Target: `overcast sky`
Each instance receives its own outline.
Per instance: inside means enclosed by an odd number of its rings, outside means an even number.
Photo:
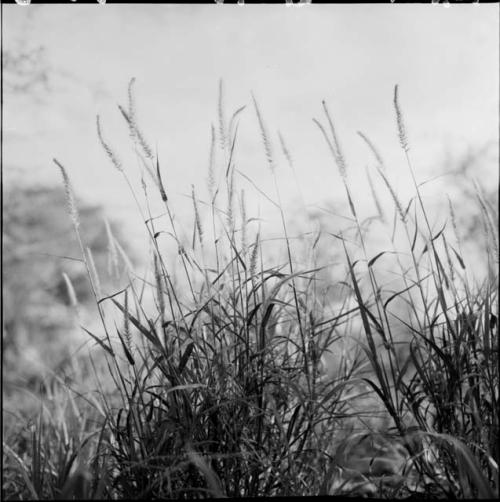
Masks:
[[[50,160],[55,156],[65,165],[79,194],[125,216],[134,209],[121,180],[104,155],[96,138],[95,115],[100,114],[107,140],[128,160],[131,149],[127,131],[116,105],[126,104],[128,79],[136,77],[137,118],[149,142],[157,148],[172,202],[182,204],[193,182],[204,198],[211,124],[216,124],[218,83],[223,77],[228,118],[239,106],[248,105],[241,115],[236,166],[264,189],[272,187],[250,94],[254,92],[278,153],[277,130],[282,132],[293,157],[302,194],[307,204],[342,196],[338,189],[340,179],[313,117],[323,119],[321,101],[327,100],[346,154],[350,177],[359,189],[356,196],[361,205],[366,198],[365,167],[374,163],[355,131],[362,130],[377,144],[401,193],[409,190],[394,119],[393,87],[398,82],[411,145],[412,156],[420,181],[439,173],[446,152],[463,153],[469,147],[498,142],[499,94],[499,4],[439,5],[312,5],[288,7],[281,5],[81,5],[3,6],[3,38],[5,51],[43,46],[51,90],[16,93],[4,91],[4,178],[8,189],[9,173],[19,167],[32,179],[59,181],[59,174]],[[283,157],[277,154],[279,180],[285,202],[297,199],[297,185]],[[494,162],[480,181],[497,184],[498,174]],[[242,179],[238,181],[252,199],[252,187]],[[138,170],[132,161],[125,169]],[[443,185],[436,182],[434,190],[439,192]]]

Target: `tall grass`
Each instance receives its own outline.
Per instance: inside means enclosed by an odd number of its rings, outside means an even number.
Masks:
[[[498,497],[498,272],[498,237],[492,223],[496,217],[477,191],[487,242],[488,277],[479,285],[469,277],[459,241],[454,214],[450,213],[451,226],[434,231],[411,160],[410,143],[396,86],[394,97],[397,129],[404,157],[416,194],[406,207],[400,202],[380,153],[364,133],[359,134],[375,158],[377,173],[394,204],[395,223],[406,237],[406,249],[372,249],[366,239],[366,223],[360,220],[349,176],[349,166],[327,104],[322,102],[327,126],[314,118],[339,171],[354,225],[337,234],[333,241],[345,255],[345,299],[332,307],[318,282],[323,267],[318,261],[318,235],[307,244],[306,259],[300,256],[291,237],[277,179],[274,144],[257,100],[252,94],[253,108],[273,182],[282,231],[283,263],[273,263],[265,253],[266,239],[247,213],[244,191],[238,191],[234,152],[237,147],[239,118],[245,107],[235,110],[228,124],[221,80],[217,111],[217,127],[212,125],[207,179],[208,201],[201,199],[197,187],[192,187],[193,229],[191,242],[184,239],[174,215],[160,161],[137,124],[132,80],[128,88],[128,108],[120,107],[143,175],[142,194],[131,184],[126,167],[105,138],[99,117],[97,121],[98,137],[109,160],[129,186],[131,197],[141,213],[151,251],[151,262],[144,276],[137,275],[130,263],[124,267],[129,281],[122,290],[102,293],[95,265],[81,233],[71,183],[65,167],[55,159],[63,177],[69,208],[99,312],[103,333],[93,333],[81,326],[101,350],[115,391],[112,395],[99,387],[87,404],[100,418],[100,424],[90,435],[58,452],[57,477],[49,464],[55,444],[60,443],[58,428],[48,431],[42,420],[33,430],[30,466],[7,444],[4,453],[13,472],[4,483],[4,494],[24,493],[28,497],[74,496],[122,498],[168,498],[309,495],[346,493],[398,497],[412,494],[461,497]],[[390,290],[378,265],[391,255],[401,280],[401,290]],[[167,218],[163,227],[152,208],[153,197],[162,203]],[[389,231],[373,182],[370,189],[382,224]],[[167,236],[179,253],[169,261],[164,251]],[[393,331],[396,321],[410,333],[405,341]],[[116,244],[110,235],[110,257],[116,267]],[[279,133],[280,146],[291,166],[291,154]],[[78,470],[72,466],[85,445],[87,449]],[[362,337],[354,335],[361,325]],[[334,369],[325,368],[334,359]]]

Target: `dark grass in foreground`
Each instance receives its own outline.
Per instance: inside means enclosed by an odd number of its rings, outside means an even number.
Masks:
[[[244,193],[236,191],[234,156],[241,107],[226,121],[221,82],[217,134],[213,127],[207,202],[200,201],[193,186],[193,239],[188,245],[181,238],[161,173],[160,163],[136,123],[132,80],[127,108],[121,107],[140,162],[164,205],[165,225],[151,212],[145,180],[143,204],[117,154],[106,141],[98,119],[98,137],[118,173],[125,178],[145,223],[153,257],[146,277],[140,277],[125,263],[126,288],[105,294],[100,291],[98,276],[79,230],[79,218],[66,168],[55,160],[63,176],[70,213],[79,241],[101,321],[101,333],[86,332],[99,347],[114,389],[78,394],[71,388],[55,384],[55,399],[43,409],[24,447],[16,437],[4,443],[3,498],[181,498],[295,495],[353,494],[392,498],[414,495],[437,497],[498,497],[499,425],[498,363],[498,238],[494,214],[477,191],[483,218],[488,276],[480,285],[469,276],[450,204],[450,225],[434,232],[412,167],[408,141],[396,87],[394,97],[397,131],[416,195],[405,206],[399,201],[380,153],[366,135],[359,133],[375,160],[377,172],[394,203],[395,223],[407,239],[404,249],[368,250],[365,223],[358,218],[348,177],[348,165],[327,106],[324,102],[324,123],[315,120],[339,170],[353,225],[335,236],[332,243],[344,251],[346,296],[332,308],[318,282],[322,267],[315,258],[317,239],[308,243],[308,260],[299,260],[288,230],[275,173],[274,146],[255,97],[253,102],[274,184],[276,205],[281,217],[285,263],[274,262],[262,252],[265,239],[246,213]],[[376,266],[383,256],[393,260],[403,286],[397,292],[387,287]],[[164,252],[165,232],[179,251],[175,263],[169,263]],[[396,320],[407,328],[411,339],[402,341],[392,329]],[[49,414],[64,401],[72,403],[56,422]],[[337,354],[335,369],[325,376],[324,365],[330,353]],[[216,182],[215,156],[225,169],[221,184]],[[291,157],[280,134],[280,142],[287,160]],[[351,342],[360,323],[362,335]]]

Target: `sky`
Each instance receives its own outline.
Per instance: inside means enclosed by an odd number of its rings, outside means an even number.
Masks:
[[[251,93],[257,100],[276,153],[276,172],[284,205],[296,208],[299,197],[308,205],[336,201],[343,197],[339,175],[313,117],[325,122],[321,102],[325,100],[334,119],[348,165],[348,175],[354,187],[356,203],[373,212],[368,200],[365,168],[373,165],[372,156],[355,132],[361,129],[377,146],[385,160],[392,180],[403,198],[412,191],[398,140],[393,103],[393,86],[398,83],[417,180],[427,180],[444,170],[444,158],[450,151],[458,157],[469,149],[493,143],[493,158],[498,160],[499,103],[499,4],[435,5],[426,4],[326,5],[98,5],[68,4],[33,6],[3,5],[4,52],[43,47],[39,63],[47,69],[49,88],[23,92],[4,91],[3,125],[4,129],[3,160],[4,190],[17,175],[35,181],[60,183],[60,176],[51,160],[54,156],[65,165],[78,195],[91,202],[100,204],[122,220],[134,236],[141,222],[125,184],[104,154],[96,136],[96,115],[100,116],[105,137],[123,159],[126,172],[139,173],[126,127],[116,104],[126,105],[128,81],[135,76],[137,118],[147,140],[158,152],[167,189],[181,220],[191,211],[188,197],[193,183],[200,198],[205,198],[211,124],[217,125],[218,79],[223,79],[225,113],[227,120],[237,108],[247,105],[240,115],[236,167],[267,193],[273,193],[273,179],[267,164]],[[454,180],[444,177],[426,185],[426,194],[432,199],[451,189]],[[478,175],[482,184],[498,186],[498,162],[489,162]],[[260,207],[258,192],[241,176],[236,182],[246,191],[250,206]],[[282,133],[294,162],[296,178],[279,150],[278,131]]]

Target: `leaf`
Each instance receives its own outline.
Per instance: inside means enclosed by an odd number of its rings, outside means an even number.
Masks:
[[[302,404],[298,404],[295,409],[288,426],[287,435],[287,441],[289,444],[292,435],[293,429],[299,413]]]
[[[446,227],[446,223],[445,223],[440,231],[433,237],[432,237],[431,241],[434,241],[435,240],[442,234]]]
[[[276,284],[271,291],[265,301],[263,305],[263,310],[266,312],[269,305],[275,298],[280,288],[287,282],[297,277],[316,272],[322,269],[320,266],[319,268],[307,270],[308,271],[302,271],[287,275]],[[275,274],[276,276],[280,276],[283,274]]]
[[[489,325],[491,330],[495,329],[498,323],[498,319],[497,318],[494,314],[491,314],[490,319],[490,323]]]
[[[239,252],[234,243],[233,240],[226,229],[224,229],[225,232],[228,238],[228,240],[235,253],[236,257],[242,266],[244,270],[247,270],[247,267]]]
[[[126,288],[123,289],[118,291],[109,296],[103,297],[100,299],[99,299],[97,303],[99,304],[105,301],[106,300],[110,299],[123,293],[128,289]]]
[[[350,208],[352,214],[355,219],[357,218],[356,210],[349,191],[347,191],[347,196]]]
[[[312,248],[312,249],[316,249],[316,247],[321,237],[322,231],[321,233],[321,229],[320,229],[313,243]]]
[[[259,308],[262,304],[260,303],[258,303],[251,311],[248,316],[247,319],[246,323],[248,327],[250,326],[253,318],[256,314]]]
[[[180,375],[185,367],[190,356],[193,351],[194,347],[194,343],[192,341],[187,347],[184,353],[181,357],[178,368],[178,370],[177,370],[179,374]]]
[[[376,256],[369,260],[368,265],[368,267],[374,266],[373,265],[376,261],[379,258],[386,253],[388,253],[387,251],[383,251],[379,253]]]
[[[88,334],[105,350],[113,357],[115,356],[114,352],[111,347],[110,347],[106,344],[100,339],[84,327],[82,326],[80,327]]]
[[[167,197],[162,180],[160,172],[158,155],[157,154],[156,161],[156,167],[158,179],[158,186],[160,191],[161,197],[163,202],[167,202]]]
[[[120,332],[116,326],[115,327],[120,340],[126,356],[128,360],[131,365],[135,365],[135,361],[132,356],[124,341]]]
[[[129,319],[140,332],[155,346],[161,350],[163,349],[160,343],[155,336],[152,335],[151,332],[146,329],[131,313],[126,311],[122,305],[118,302],[116,300],[112,299],[116,306],[120,309],[122,313],[126,314]],[[154,329],[153,332],[154,334]]]
[[[265,329],[271,315],[275,302],[270,302],[267,306],[265,313],[260,326],[260,345],[259,350],[263,350],[264,349],[265,339]]]
[[[339,384],[330,389],[318,403],[318,407],[322,407],[324,403],[328,403],[329,400],[336,394],[341,395],[341,391],[349,384],[347,382],[343,382]]]
[[[397,418],[392,403],[389,401],[390,397],[390,392],[387,381],[384,377],[383,368],[377,357],[377,350],[373,338],[373,336],[368,318],[366,312],[368,310],[362,298],[359,287],[348,252],[344,243],[344,250],[348,263],[349,270],[354,289],[357,302],[360,308],[360,312],[363,326],[364,328],[370,351],[373,357],[372,365],[378,380],[383,389],[383,401],[388,411],[394,418],[397,424]]]
[[[171,392],[182,390],[196,389],[197,388],[208,387],[208,384],[197,383],[195,384],[191,384],[177,385],[167,389],[166,394],[168,394]]]
[[[388,304],[395,298],[405,292],[418,285],[418,283],[415,283],[393,294],[384,304],[384,310],[385,310]],[[431,272],[424,277],[420,280],[423,281],[428,278],[431,274]]]
[[[413,253],[415,246],[418,232],[417,215],[415,211],[415,228],[414,235],[412,241],[411,248],[411,252]]]
[[[362,380],[366,382],[374,389],[377,394],[382,400],[384,404],[385,404],[389,411],[392,409],[392,405],[388,402],[387,398],[381,388],[380,388],[371,380],[367,378],[362,378]]]
[[[414,200],[414,197],[412,197],[409,202],[403,214],[404,219],[406,219],[406,217],[409,211]]]
[[[408,355],[408,356],[402,367],[399,372],[396,383],[395,384],[395,389],[399,388],[403,378],[407,371],[412,360],[411,355]]]
[[[234,112],[230,120],[229,129],[229,133],[231,133],[233,129],[234,125],[234,123],[237,117],[246,107],[246,105],[243,105]]]
[[[465,270],[466,268],[465,264],[463,260],[456,250],[450,245],[449,245],[457,258],[462,269]]]

